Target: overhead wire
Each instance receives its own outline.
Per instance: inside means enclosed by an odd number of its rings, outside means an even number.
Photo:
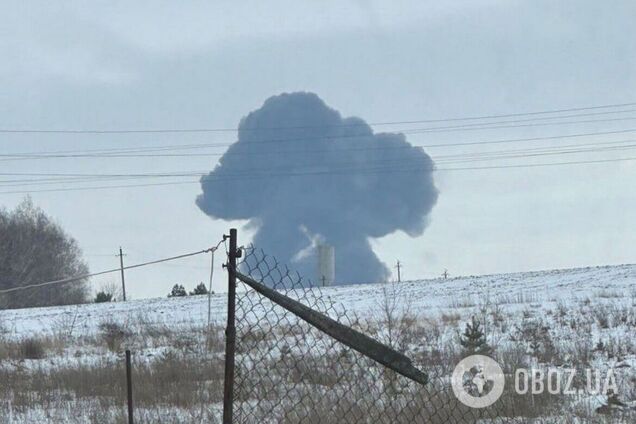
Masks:
[[[307,168],[298,170],[284,166],[278,169],[270,167],[262,168],[248,167],[219,175],[209,175],[208,171],[94,174],[74,173],[0,173],[1,176],[14,178],[0,180],[0,186],[5,188],[50,185],[65,185],[57,188],[47,189],[24,190],[28,193],[35,192],[86,190],[98,190],[114,188],[159,186],[253,178],[279,177],[349,173],[353,172],[374,173],[393,172],[450,171],[472,169],[520,168],[526,165],[538,166],[542,164],[512,164],[500,166],[446,168],[437,166],[433,169],[409,168],[410,158],[392,158],[375,161],[363,160],[362,156],[343,162],[331,162],[304,163]],[[337,140],[343,138],[351,138],[366,141],[372,134],[351,134],[314,137],[304,137],[243,140],[238,143],[205,143],[182,145],[143,146],[123,148],[83,150],[66,150],[4,154],[0,155],[1,161],[52,158],[94,158],[159,157],[242,155],[328,153],[337,153],[341,151],[366,151],[423,148],[443,148],[552,140],[636,132],[636,128],[547,136],[399,146],[366,145],[345,145],[341,147],[330,145],[317,149],[241,151],[247,144],[304,141],[316,139]],[[436,164],[448,165],[464,163],[598,152],[613,152],[633,149],[636,144],[629,144],[636,140],[630,139],[526,148],[494,151],[433,155]],[[632,120],[636,117],[627,117],[576,121],[536,122],[541,121],[587,116],[635,112],[636,108],[554,116],[545,116],[494,122],[483,122],[437,127],[403,129],[404,134],[420,134],[445,130],[471,130],[522,127],[540,125],[559,125]],[[544,115],[557,113],[634,106],[636,103],[618,104],[522,113],[430,120],[378,122],[369,125],[383,125],[462,121]],[[160,183],[128,184],[71,187],[67,184],[77,184],[156,178],[180,179]],[[75,133],[96,133],[111,134],[131,132],[153,132],[161,130],[34,130],[34,132]],[[232,145],[237,147],[227,152],[181,153],[163,153],[169,151],[228,147]],[[549,166],[591,163],[600,163],[596,160],[560,162],[545,164]],[[261,129],[289,129],[312,128],[311,126],[275,127]],[[630,158],[602,159],[599,162],[630,160]],[[0,192],[6,194],[21,193],[16,190]],[[182,178],[196,178],[196,181],[181,181]],[[13,130],[0,130],[0,132],[13,132]],[[26,133],[32,130],[15,130]],[[519,125],[522,121],[532,123]],[[176,132],[182,129],[170,129]]]
[[[435,164],[448,164],[501,159],[526,158],[544,156],[625,150],[635,148],[636,144],[618,145],[616,144],[635,143],[636,139],[628,139],[584,144],[573,144],[551,147],[538,147],[522,149],[515,149],[434,156]],[[47,177],[45,178],[11,179],[0,180],[0,186],[9,187],[47,184],[91,182],[97,180],[119,180],[143,178],[165,178],[195,176],[203,177],[203,181],[213,176],[206,177],[207,171],[179,171],[177,172],[145,173],[117,173],[113,174],[99,173],[26,173],[22,172],[12,173],[0,173],[0,176],[25,177]],[[263,171],[267,174],[276,169],[271,167],[263,168],[248,167],[240,171],[222,175],[223,179],[241,176]],[[396,158],[390,159],[382,158],[381,160],[371,161],[365,161],[363,165],[384,165],[389,164],[406,165],[410,164],[410,158]],[[319,162],[313,165],[318,166],[329,166],[332,170],[336,166],[352,167],[361,164],[359,160],[323,163]],[[295,171],[287,166],[283,166],[282,171]],[[312,163],[307,163],[303,166],[310,166]]]
[[[407,120],[397,121],[385,121],[377,122],[344,124],[350,127],[413,124],[424,123],[449,122],[473,120],[495,119],[528,116],[546,115],[558,113],[626,107],[636,106],[636,102],[622,103],[590,106],[526,112],[476,116],[456,117],[433,119]],[[36,133],[45,134],[128,134],[151,133],[177,133],[200,132],[230,132],[237,131],[237,128],[175,128],[153,129],[118,129],[114,130],[102,129],[57,129],[1,128],[0,133],[21,133],[32,134]],[[257,131],[270,130],[293,129],[324,128],[330,125],[322,125],[314,126],[305,126],[266,127],[254,128],[241,128],[242,131]],[[607,111],[596,114],[611,113],[619,113],[624,111]],[[590,114],[578,114],[581,116]]]
[[[501,165],[471,167],[456,167],[444,168],[436,167],[430,170],[419,168],[367,169],[362,169],[338,171],[321,171],[298,173],[287,173],[264,175],[249,175],[233,177],[232,180],[251,179],[274,178],[300,176],[329,175],[338,175],[350,173],[373,174],[412,172],[447,172],[473,170],[484,170],[518,168],[526,168],[560,166],[604,163],[634,161],[636,157],[627,157],[623,158],[603,159],[596,160],[557,162],[549,163],[525,164]],[[98,186],[80,187],[70,187],[47,189],[4,191],[0,191],[0,194],[21,194],[51,192],[63,192],[128,188],[152,187],[182,185],[187,184],[201,184],[200,177],[194,180],[151,183]],[[205,180],[213,182],[222,180],[224,179],[216,179]]]
[[[273,149],[256,152],[248,151],[230,151],[215,153],[177,154],[132,154],[126,153],[126,149],[121,149],[123,153],[118,152],[119,149],[108,150],[102,153],[98,150],[93,153],[86,153],[92,151],[81,151],[77,153],[70,151],[61,151],[66,153],[43,152],[33,153],[0,154],[1,161],[36,159],[81,158],[106,158],[104,159],[131,157],[191,157],[235,155],[246,156],[276,154],[311,153],[322,153],[326,151],[342,152],[351,151],[399,150],[415,148],[446,148],[451,147],[514,143],[542,141],[630,133],[636,132],[636,128],[619,130],[568,134],[546,136],[487,140],[464,142],[451,142],[431,144],[411,144],[407,146],[346,146],[327,149],[323,147],[316,149],[307,149],[277,150]],[[173,150],[200,149],[219,147],[228,147],[234,144],[240,149],[246,142],[219,144],[209,143],[183,146],[175,145],[157,147],[157,149]],[[307,140],[302,138],[286,139],[284,141],[299,140]],[[331,140],[338,137],[330,137]]]
[[[210,252],[217,249],[223,240],[215,247],[202,250],[156,260],[126,266],[93,273],[82,274],[77,276],[54,280],[31,284],[12,284],[13,287],[4,289],[0,289],[0,294],[8,293],[18,291],[49,286],[54,285],[71,283],[87,279],[93,277],[117,272],[121,272],[122,269],[126,270],[157,264],[164,262],[171,261]],[[8,285],[5,281],[4,286]]]

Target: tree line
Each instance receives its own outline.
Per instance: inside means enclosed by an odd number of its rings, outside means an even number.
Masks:
[[[0,207],[0,309],[36,307],[87,303],[92,301],[98,303],[118,300],[120,294],[116,284],[106,284],[91,298],[88,279],[83,279],[67,283],[30,288],[3,293],[2,291],[44,282],[64,279],[89,274],[89,267],[76,240],[71,236],[28,197],[13,209]],[[209,294],[206,285],[201,283],[188,293],[182,284],[175,284],[168,297]]]
[[[0,207],[0,291],[17,287],[49,281],[64,279],[89,273],[89,269],[76,240],[69,235],[41,209],[35,206],[29,197],[12,210]],[[18,308],[85,303],[89,295],[88,283],[86,279],[68,283],[21,290],[0,294],[0,308]]]

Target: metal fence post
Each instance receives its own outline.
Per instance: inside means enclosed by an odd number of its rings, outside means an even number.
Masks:
[[[227,268],[228,274],[228,300],[227,323],[225,334],[226,338],[225,361],[224,388],[223,419],[223,424],[232,424],[233,410],[233,395],[234,379],[236,328],[235,327],[235,308],[236,286],[236,267],[237,259],[240,255],[237,246],[237,229],[230,229],[230,243]]]
[[[133,413],[133,404],[132,381],[132,374],[131,357],[131,353],[130,349],[125,351],[126,363],[127,390],[128,415],[128,424],[134,424]]]

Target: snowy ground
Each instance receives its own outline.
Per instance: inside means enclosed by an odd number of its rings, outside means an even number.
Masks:
[[[524,308],[536,303],[545,306],[546,302],[560,302],[573,303],[579,300],[597,297],[630,299],[636,297],[636,265],[621,265],[572,269],[449,278],[402,282],[398,285],[400,293],[409,301],[414,312],[433,313],[464,306],[473,306],[487,301]],[[135,321],[141,314],[154,323],[202,324],[207,322],[208,300],[206,296],[180,298],[157,298],[114,303],[11,310],[0,311],[0,321],[6,337],[19,338],[40,334],[53,333],[61,326],[65,327],[70,319],[75,321],[75,331],[84,335],[96,332],[99,324],[105,321],[115,321],[124,324]],[[346,306],[346,310],[368,316],[375,314],[382,299],[382,290],[387,284],[364,284],[351,286],[336,286],[322,289],[324,295],[328,296],[335,302]],[[221,324],[225,322],[227,298],[225,293],[212,295],[211,311],[213,321]]]
[[[208,300],[206,296],[136,300],[130,302],[0,311],[0,371],[5,382],[0,393],[0,422],[118,422],[122,419],[121,396],[109,392],[106,386],[120,385],[121,349],[128,347],[135,351],[136,367],[140,369],[138,412],[145,422],[193,422],[218,420],[222,363],[222,328],[225,322],[226,294],[216,294],[211,297],[211,314],[215,335],[212,341],[205,339]],[[615,370],[619,380],[622,398],[628,404],[636,399],[636,264],[560,270],[415,281],[399,283],[332,287],[322,289],[322,295],[368,325],[369,332],[386,342],[386,320],[383,311],[389,293],[398,306],[398,312],[415,316],[421,339],[408,340],[407,353],[424,366],[434,353],[450,358],[457,354],[459,334],[473,315],[481,318],[486,326],[489,343],[504,360],[520,349],[528,363],[543,367],[592,367]],[[628,422],[635,416],[621,412],[597,416],[595,410],[607,400],[603,397],[576,396],[558,412],[551,410],[545,414],[556,422]],[[43,352],[25,355],[24,341],[30,339],[42,340]],[[104,382],[86,387],[79,381],[102,373]],[[210,364],[205,373],[197,369],[203,359]],[[180,398],[172,392],[191,393]],[[255,311],[255,319],[266,311]]]

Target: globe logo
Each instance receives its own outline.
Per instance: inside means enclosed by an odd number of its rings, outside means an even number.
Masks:
[[[489,357],[481,355],[473,355],[464,359],[458,363],[453,372],[451,382],[453,392],[459,401],[466,406],[473,408],[484,408],[490,406],[499,399],[503,392],[505,384],[504,374],[498,363]]]

